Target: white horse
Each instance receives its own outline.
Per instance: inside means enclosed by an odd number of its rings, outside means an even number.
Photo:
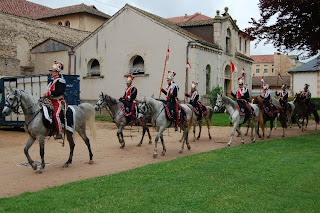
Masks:
[[[146,116],[150,115],[158,133],[155,139],[155,144],[153,157],[156,158],[157,156],[157,143],[160,137],[162,144],[163,148],[162,155],[165,155],[166,149],[163,137],[163,131],[171,125],[172,121],[167,118],[166,114],[166,110],[163,102],[154,99],[149,97],[146,97],[139,101],[139,110],[138,119],[142,119]],[[185,142],[189,150],[191,149],[188,140],[188,132],[191,126],[193,119],[194,115],[193,108],[190,104],[180,104],[184,109],[186,113],[187,119],[186,123],[180,119],[180,127],[183,131],[183,136],[184,140],[183,141],[182,146],[179,152],[182,153],[184,146]]]
[[[44,155],[45,137],[50,135],[52,133],[50,128],[45,127],[43,123],[44,118],[43,117],[44,112],[42,107],[38,101],[34,99],[32,95],[22,90],[9,88],[6,98],[6,104],[2,111],[3,115],[7,116],[13,112],[18,113],[20,105],[22,109],[25,117],[25,131],[29,134],[29,138],[27,143],[24,149],[24,152],[27,158],[29,163],[32,167],[37,173],[41,173],[45,167]],[[95,137],[95,109],[91,104],[83,103],[78,106],[71,106],[73,112],[74,122],[74,130],[77,131],[86,144],[88,148],[89,154],[89,164],[93,164],[93,155],[91,149],[90,142],[86,134],[86,121],[89,121],[89,126],[91,129],[93,140]],[[32,146],[36,139],[38,139],[40,147],[41,165],[39,169],[37,168],[37,164],[32,160],[28,152],[30,147]],[[63,167],[68,167],[72,162],[73,154],[75,145],[73,137],[73,129],[67,128],[66,132],[68,143],[69,141],[70,149],[69,159],[64,163]]]
[[[230,146],[231,145],[233,137],[236,131],[238,132],[241,138],[241,142],[243,145],[244,141],[244,138],[242,134],[240,129],[240,125],[244,123],[245,119],[245,116],[240,115],[238,108],[238,104],[227,96],[221,95],[219,94],[217,97],[215,109],[215,111],[224,104],[226,108],[226,110],[230,116],[229,117],[230,121],[233,125],[233,127],[230,140],[229,139],[228,146]],[[256,134],[257,132],[256,127],[253,121],[251,120],[248,125],[252,128],[251,135],[251,141],[254,142],[256,141]],[[255,128],[255,136],[253,136],[253,128]]]

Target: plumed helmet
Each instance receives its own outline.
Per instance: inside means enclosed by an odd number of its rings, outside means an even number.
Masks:
[[[198,84],[198,82],[194,81],[192,81],[192,83],[191,88],[197,89],[196,88]]]
[[[238,78],[238,83],[239,85],[243,85],[244,83],[244,81],[242,77]]]
[[[176,75],[176,73],[172,71],[169,70],[168,73],[167,80],[173,80],[175,75]]]
[[[264,90],[268,90],[270,88],[269,84],[265,84],[263,88]]]
[[[306,83],[304,86],[304,88],[308,89],[310,85]]]
[[[287,87],[287,85],[286,84],[282,84],[281,88],[283,89]]]
[[[64,69],[62,68],[64,67],[62,62],[58,61],[54,61],[54,63],[50,69],[48,70],[51,71],[55,71],[59,72]]]
[[[126,82],[127,83],[132,83],[132,81],[133,81],[135,77],[133,75],[129,74],[125,77],[127,77]]]

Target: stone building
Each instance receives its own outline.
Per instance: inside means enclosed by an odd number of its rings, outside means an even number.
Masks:
[[[48,68],[51,66],[54,60],[59,60],[63,62],[66,68],[63,72],[66,73],[71,72],[70,62],[70,58],[69,54],[72,54],[71,47],[77,44],[91,33],[88,32],[72,29],[45,22],[8,14],[0,12],[0,24],[1,28],[0,35],[1,38],[0,43],[0,76],[7,76],[31,74],[42,73],[47,72]],[[51,46],[48,46],[40,51],[39,48],[39,44],[45,44],[43,43],[49,39],[56,42],[51,42]],[[55,48],[59,43],[69,46],[69,49],[63,49],[63,50]],[[31,51],[34,47],[36,50]]]
[[[93,5],[87,6],[89,5],[82,4],[59,8],[54,9],[24,0],[0,0],[0,12],[37,20],[39,20],[79,30],[92,32],[98,28],[103,23],[110,18],[110,16],[100,11]]]
[[[131,72],[136,76],[134,82],[138,89],[138,98],[154,95],[158,99],[164,67],[164,62],[168,46],[170,50],[170,56],[165,75],[167,75],[167,70],[174,70],[177,74],[174,81],[180,86],[179,101],[184,100],[184,92],[190,89],[191,80],[199,81],[198,91],[204,96],[214,87],[221,86],[226,94],[238,87],[237,81],[242,72],[231,72],[230,61],[234,63],[240,71],[243,67],[247,74],[247,82],[251,89],[251,66],[253,61],[250,57],[250,42],[252,38],[240,30],[226,9],[225,13],[221,15],[218,10],[216,17],[205,20],[181,22],[176,24],[173,22],[129,5],[125,5],[105,23],[73,49],[74,53],[73,60],[76,64],[74,72],[80,75],[81,81],[81,97],[82,101],[96,100],[101,90],[117,98],[123,95],[125,86],[125,75]],[[188,61],[191,65],[191,69],[185,69]],[[164,79],[164,88],[166,83]]]

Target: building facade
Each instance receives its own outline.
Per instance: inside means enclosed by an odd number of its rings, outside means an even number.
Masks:
[[[218,11],[216,17],[203,23],[183,24],[177,24],[127,4],[97,30],[75,47],[73,60],[76,65],[74,72],[81,76],[81,99],[85,101],[96,100],[101,91],[117,98],[123,95],[125,87],[125,75],[131,73],[136,76],[134,82],[138,89],[138,97],[151,96],[158,98],[163,74],[165,57],[169,46],[170,52],[170,58],[165,71],[165,78],[169,69],[176,72],[175,82],[181,88],[178,97],[180,101],[184,101],[184,92],[188,92],[192,81],[199,81],[198,90],[203,97],[214,87],[219,86],[223,88],[225,94],[229,94],[231,90],[235,90],[238,86],[237,81],[242,72],[231,72],[231,60],[239,69],[244,68],[249,76],[251,76],[251,66],[253,61],[250,57],[250,37],[241,32],[227,11],[221,16]],[[247,44],[246,51],[244,47],[239,51],[239,37],[243,38],[241,45]],[[249,77],[246,82],[251,88],[251,78]],[[208,35],[207,39],[200,34],[195,33],[195,31]],[[191,65],[191,69],[185,68],[188,61]],[[167,87],[164,80],[163,88]]]

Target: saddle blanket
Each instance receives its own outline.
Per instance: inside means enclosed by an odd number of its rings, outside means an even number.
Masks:
[[[66,115],[67,122],[66,129],[67,130],[73,133],[74,133],[75,127],[75,118],[76,114],[75,110],[73,106],[68,106],[67,112]],[[53,119],[52,116],[53,113],[50,113],[48,109],[45,105],[42,104],[43,113],[45,120],[47,120],[48,121],[50,125],[54,125]],[[65,123],[64,119],[64,116],[61,114],[60,116],[62,125],[63,127]]]

